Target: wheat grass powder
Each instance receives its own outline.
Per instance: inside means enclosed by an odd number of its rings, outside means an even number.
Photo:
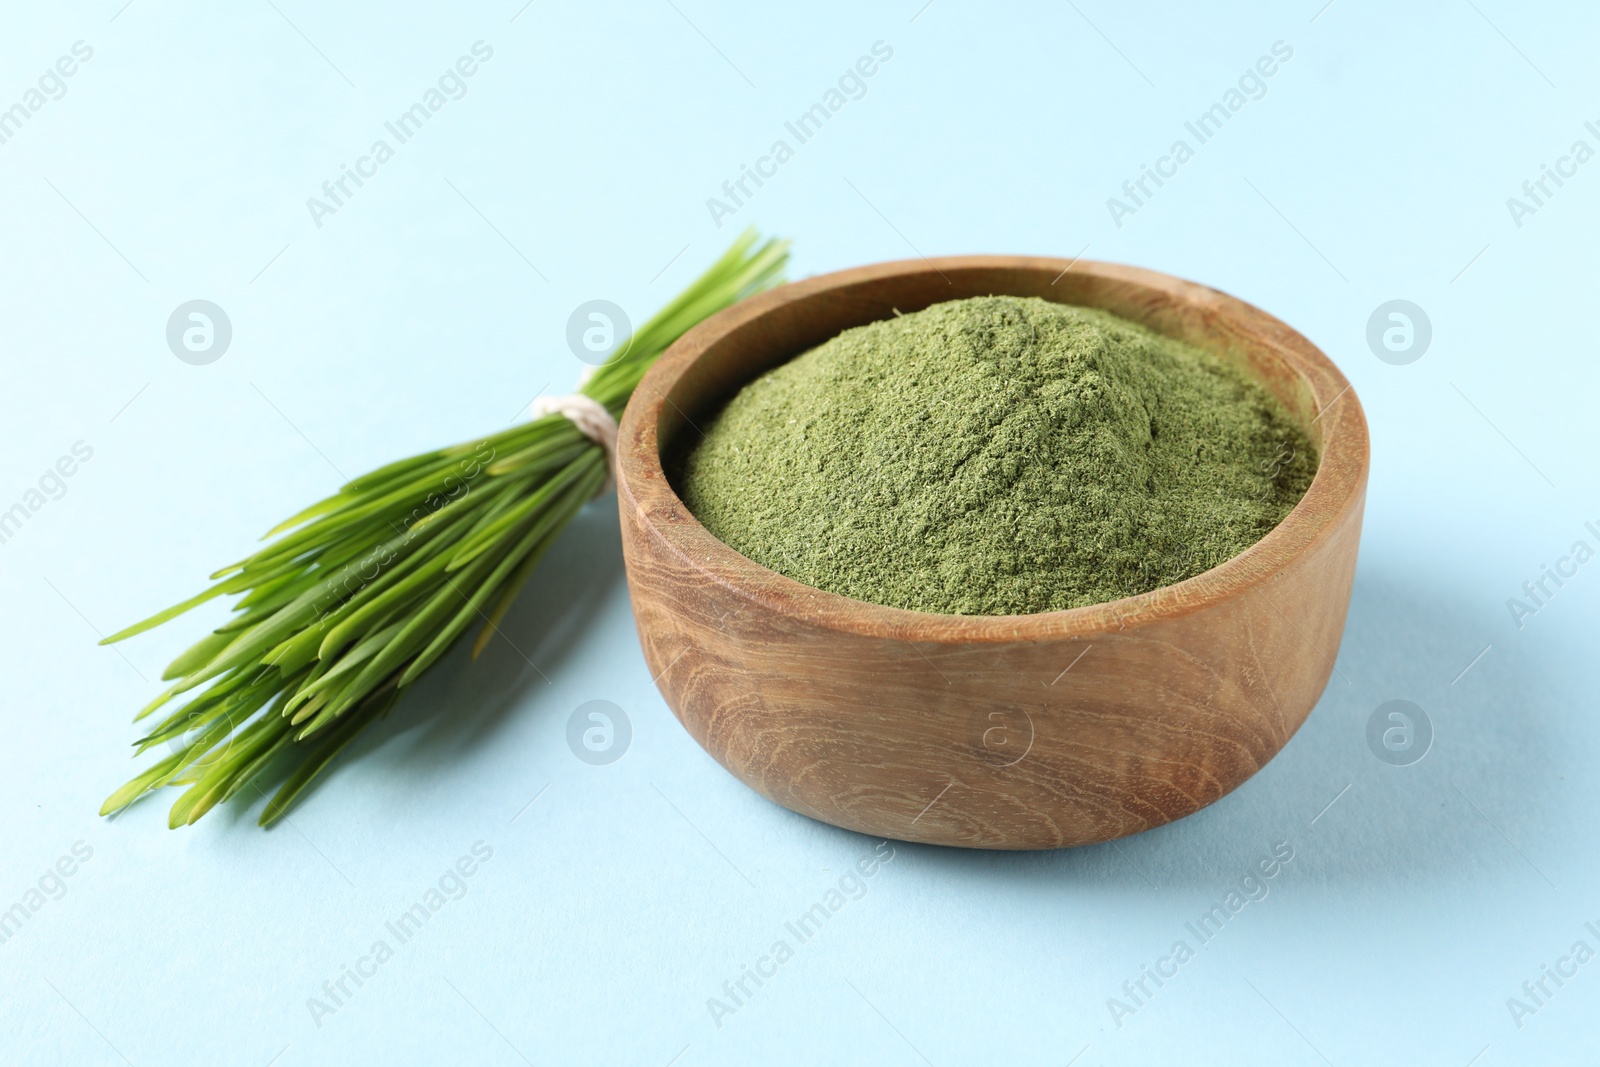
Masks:
[[[1240,553],[1281,522],[1309,486],[1318,461],[1309,440],[1275,399],[1220,358],[1103,311],[1027,298],[992,296],[953,301],[847,331],[750,382],[670,458],[668,473],[688,508],[716,537],[754,561],[813,587],[872,603],[927,612],[1000,615],[1066,609],[1134,595],[1196,575]]]

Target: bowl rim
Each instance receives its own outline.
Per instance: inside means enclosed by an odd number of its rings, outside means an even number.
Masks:
[[[1370,459],[1368,430],[1362,406],[1349,381],[1320,349],[1285,323],[1250,304],[1215,289],[1150,269],[1097,261],[1009,255],[970,255],[886,261],[808,277],[749,297],[696,325],[674,342],[642,378],[620,422],[617,457],[618,505],[689,568],[762,609],[822,628],[859,636],[937,642],[989,643],[1086,638],[1199,611],[1270,582],[1343,526],[1349,512],[1362,506]],[[1196,576],[1132,596],[1075,608],[1020,615],[961,615],[924,612],[875,604],[812,587],[770,569],[737,552],[703,526],[673,489],[661,463],[659,429],[664,408],[684,376],[723,338],[792,303],[822,299],[853,286],[897,277],[999,269],[1048,272],[1058,280],[1067,273],[1154,290],[1174,300],[1251,327],[1252,341],[1271,349],[1308,387],[1323,427],[1319,466],[1307,491],[1278,525],[1239,554]],[[671,514],[672,522],[655,522],[656,514]]]

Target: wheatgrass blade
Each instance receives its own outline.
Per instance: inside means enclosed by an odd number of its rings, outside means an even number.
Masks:
[[[107,638],[106,644],[141,634],[219,596],[234,595],[233,615],[174,659],[162,676],[171,685],[137,714],[141,719],[182,695],[185,699],[134,744],[140,754],[162,743],[175,749],[110,795],[100,811],[111,815],[164,785],[187,787],[169,811],[169,826],[191,825],[220,803],[280,784],[258,819],[264,827],[282,818],[362,730],[385,716],[405,689],[481,621],[471,655],[481,652],[537,563],[606,479],[606,452],[563,416],[550,413],[483,438],[401,459],[359,476],[269,530],[256,552],[211,574],[208,589]],[[704,318],[781,281],[787,243],[761,239],[746,232],[693,283],[637,329],[629,344],[596,370],[580,391],[619,416],[645,372],[671,343]]]

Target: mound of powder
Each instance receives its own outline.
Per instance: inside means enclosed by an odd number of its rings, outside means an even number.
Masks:
[[[1305,493],[1318,463],[1312,445],[1273,397],[1215,356],[1102,311],[1025,298],[994,296],[953,301],[848,331],[745,385],[668,463],[673,484],[694,515],[716,536],[744,556],[808,585],[872,603],[928,612],[995,615],[1066,609],[1134,595],[1196,575],[1238,554],[1273,528]]]

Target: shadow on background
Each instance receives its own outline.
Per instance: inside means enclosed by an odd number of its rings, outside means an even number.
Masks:
[[[1281,753],[1241,788],[1188,818],[1116,842],[1048,852],[998,852],[903,844],[897,847],[954,881],[983,881],[1000,872],[1013,887],[1049,892],[1066,886],[1111,885],[1128,894],[1221,893],[1281,841],[1295,849],[1294,875],[1337,887],[1391,887],[1461,883],[1518,866],[1535,885],[1561,884],[1558,842],[1569,832],[1561,799],[1561,716],[1582,705],[1541,687],[1540,679],[1574,672],[1555,663],[1579,652],[1561,647],[1562,631],[1551,625],[1540,635],[1514,629],[1497,604],[1469,603],[1445,581],[1381,560],[1360,565],[1335,673],[1315,710]],[[399,774],[426,776],[477,751],[503,730],[511,709],[548,684],[546,676],[574,649],[625,574],[612,498],[585,508],[539,567],[476,664],[468,657],[475,630],[403,698],[389,718],[363,734],[330,770],[367,758]],[[1367,745],[1367,722],[1379,705],[1394,699],[1412,700],[1429,716],[1434,736],[1426,755],[1409,767],[1384,764]],[[775,817],[811,821],[772,805]],[[1462,673],[1486,645],[1491,651]],[[751,791],[751,804],[771,805]],[[859,835],[827,828],[845,840]],[[535,700],[530,713],[547,713]]]
[[[1575,705],[1541,688],[1540,679],[1556,674],[1550,662],[1575,654],[1517,632],[1497,604],[1467,603],[1446,584],[1387,563],[1362,561],[1335,672],[1311,716],[1277,757],[1234,792],[1186,819],[1111,843],[1049,852],[1005,853],[904,845],[917,860],[954,879],[978,878],[991,869],[1014,881],[1049,886],[1113,879],[1127,893],[1194,891],[1209,895],[1224,891],[1280,841],[1295,848],[1295,875],[1337,886],[1408,886],[1459,883],[1515,867],[1534,885],[1561,884],[1558,861],[1564,823],[1550,814],[1564,810],[1560,796],[1561,720]],[[1408,767],[1383,763],[1367,745],[1367,723],[1380,704],[1393,699],[1413,700],[1430,718],[1435,736],[1425,756]],[[1460,674],[1487,644],[1491,652]]]
[[[530,693],[546,688],[560,661],[572,652],[624,573],[615,498],[608,496],[584,508],[537,567],[476,662],[469,655],[481,625],[475,623],[456,646],[405,693],[386,721],[368,729],[341,757],[340,764],[371,758],[387,769],[410,775],[429,775],[446,763],[464,760],[492,740],[505,723],[509,712]],[[530,713],[543,714],[549,711],[535,704]]]

